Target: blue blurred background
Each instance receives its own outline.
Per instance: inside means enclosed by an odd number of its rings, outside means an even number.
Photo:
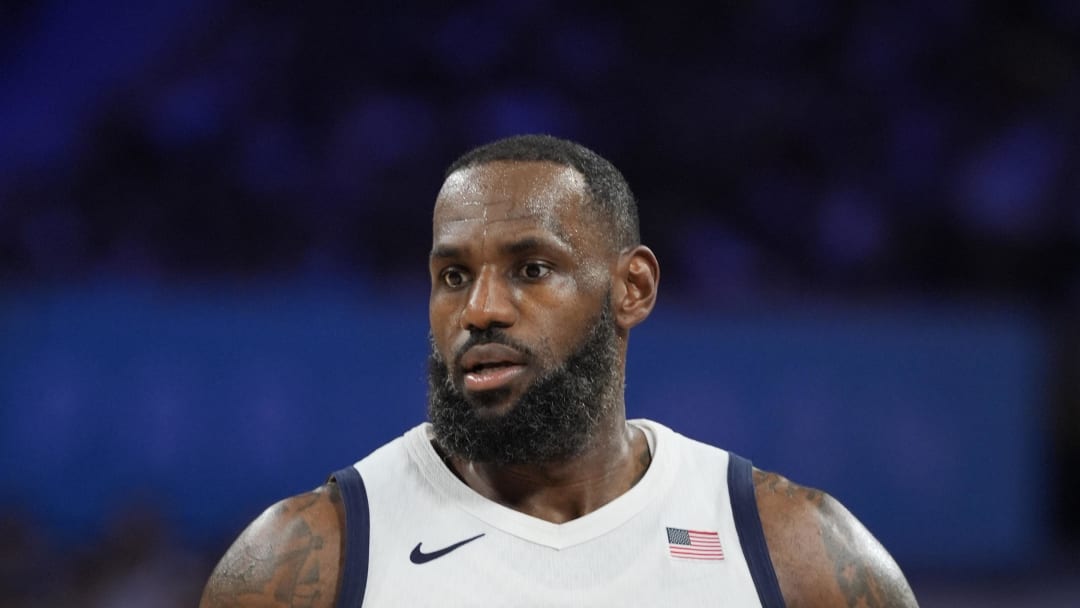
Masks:
[[[768,0],[696,7],[604,2],[352,3],[303,9],[283,3],[162,0],[37,2],[14,0],[0,5],[0,588],[4,606],[191,606],[216,559],[244,525],[272,501],[306,489],[423,419],[429,212],[445,166],[471,146],[515,132],[545,132],[582,141],[622,168],[640,200],[644,239],[660,257],[664,275],[658,312],[631,337],[629,415],[650,417],[836,495],[883,541],[908,573],[924,606],[1080,606],[1080,201],[1080,5],[1072,1],[911,3]]]

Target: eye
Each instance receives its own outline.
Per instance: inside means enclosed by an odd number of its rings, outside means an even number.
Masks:
[[[464,284],[466,280],[466,274],[457,268],[450,268],[442,272],[441,277],[443,282],[447,287],[454,288],[459,287]]]
[[[536,280],[546,277],[552,270],[549,266],[541,262],[528,262],[523,264],[519,271],[520,275],[524,278],[532,280]]]

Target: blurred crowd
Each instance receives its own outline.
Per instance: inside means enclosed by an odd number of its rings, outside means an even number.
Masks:
[[[738,2],[708,8],[544,2],[445,4],[356,3],[340,11],[303,10],[282,3],[152,2],[140,17],[26,2],[8,11],[3,61],[12,68],[7,96],[9,141],[26,147],[0,157],[0,269],[6,278],[35,280],[112,274],[146,277],[326,274],[422,278],[431,204],[446,164],[471,145],[519,131],[542,131],[578,139],[609,157],[626,173],[641,202],[645,236],[663,255],[666,285],[691,297],[738,301],[808,291],[845,296],[1000,296],[1050,305],[1076,301],[1080,287],[1080,190],[1078,44],[1080,8],[1066,0],[1011,2]],[[64,35],[85,25],[89,18],[100,35]]]
[[[207,552],[185,549],[183,543],[171,537],[169,524],[152,508],[139,506],[118,511],[100,538],[72,543],[50,537],[50,532],[34,522],[32,517],[12,511],[0,512],[0,590],[3,594],[2,605],[9,608],[188,608],[197,605],[205,579],[213,565]]]

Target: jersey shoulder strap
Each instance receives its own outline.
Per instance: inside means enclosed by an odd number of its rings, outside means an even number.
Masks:
[[[754,492],[751,462],[731,452],[729,460],[728,483],[732,509],[742,548],[763,608],[785,608],[784,602],[765,540]],[[362,605],[367,580],[369,552],[369,517],[367,496],[362,477],[355,468],[350,466],[335,472],[330,478],[338,484],[345,510],[346,535],[342,577],[337,604],[337,608],[358,608]]]
[[[345,511],[345,536],[343,564],[336,608],[358,608],[362,605],[368,576],[369,545],[370,524],[368,500],[363,479],[355,467],[350,466],[337,471],[330,478],[339,488]]]
[[[729,452],[728,483],[732,510],[741,546],[757,591],[762,608],[786,608],[779,586],[768,550],[761,522],[754,490],[752,465],[749,460]]]

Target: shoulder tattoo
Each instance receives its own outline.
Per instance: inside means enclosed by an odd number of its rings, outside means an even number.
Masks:
[[[802,499],[819,506],[824,501],[825,493],[818,490],[796,484],[784,477],[775,473],[763,471],[755,468],[752,472],[756,493],[769,492],[777,495],[781,494],[791,499]]]
[[[326,490],[311,492],[281,502],[269,509],[245,530],[217,565],[204,591],[202,607],[228,607],[258,604],[295,608],[313,608],[333,603],[337,580],[338,563],[328,564],[340,551],[327,551],[331,542],[313,520],[319,506],[338,503],[341,499],[335,486]]]
[[[774,509],[773,534],[766,536],[781,585],[791,608],[803,605],[844,605],[849,607],[876,608],[899,606],[916,606],[914,595],[893,559],[853,515],[837,501],[824,492],[796,484],[779,475],[754,469],[754,485],[760,504],[771,504]]]

